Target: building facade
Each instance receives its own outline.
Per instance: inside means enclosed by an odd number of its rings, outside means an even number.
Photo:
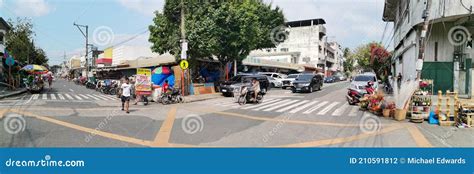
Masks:
[[[474,33],[474,20],[473,9],[474,1],[470,0],[385,0],[385,4],[383,16],[383,21],[394,23],[394,32],[393,36],[394,48],[394,55],[392,61],[393,74],[397,75],[401,73],[403,82],[415,81],[419,75],[421,79],[434,79],[434,91],[441,90],[459,91],[459,93],[469,95],[472,93],[471,86],[471,59],[474,54],[472,47],[472,39],[471,34]]]
[[[308,19],[310,20],[291,21],[286,23],[286,40],[280,43],[274,48],[270,48],[252,51],[249,56],[249,58],[256,59],[262,59],[266,61],[272,61],[276,62],[303,65],[306,67],[312,67],[327,71],[336,70],[343,70],[338,66],[342,60],[337,60],[340,58],[340,46],[336,43],[331,44],[327,43],[326,29],[325,26],[326,22],[322,19]]]

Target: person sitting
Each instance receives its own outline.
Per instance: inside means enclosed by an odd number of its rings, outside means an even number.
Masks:
[[[255,102],[257,99],[258,94],[260,91],[260,84],[259,82],[255,77],[252,81],[252,89],[254,92],[254,97],[253,95]]]

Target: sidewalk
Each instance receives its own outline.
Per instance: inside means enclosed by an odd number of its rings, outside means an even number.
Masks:
[[[223,97],[221,93],[215,93],[213,94],[205,94],[197,95],[185,96],[185,103],[188,103],[201,101],[213,99],[219,98]]]
[[[24,88],[17,89],[13,91],[10,90],[6,88],[2,87],[0,87],[0,99],[1,99],[17,95],[27,92],[28,91]]]

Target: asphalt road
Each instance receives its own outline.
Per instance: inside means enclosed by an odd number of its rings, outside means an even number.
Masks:
[[[325,85],[321,91],[293,94],[289,90],[273,89],[265,96],[263,104],[238,105],[233,98],[222,97],[214,99],[184,104],[168,105],[153,103],[147,106],[140,105],[131,105],[131,113],[127,114],[120,110],[121,103],[115,96],[105,95],[64,80],[59,80],[54,83],[52,88],[38,95],[27,94],[0,100],[0,127],[0,147],[198,147],[447,147],[474,146],[473,129],[456,129],[425,124],[416,124],[377,117],[367,112],[359,111],[358,107],[348,105],[344,98],[349,82],[343,82]]]

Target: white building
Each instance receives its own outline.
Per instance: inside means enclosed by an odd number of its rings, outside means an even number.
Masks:
[[[402,74],[404,84],[416,79],[419,71],[422,79],[434,79],[434,91],[441,90],[456,90],[463,94],[469,94],[473,91],[470,90],[472,81],[470,76],[471,58],[474,54],[472,47],[472,41],[470,36],[474,31],[473,0],[385,0],[385,4],[383,16],[383,20],[394,24],[394,57],[392,67],[394,75]],[[423,31],[425,17],[428,22],[427,32]],[[425,40],[425,46],[421,49],[422,44],[421,40]],[[419,57],[423,57],[424,61],[417,61]],[[424,54],[419,53],[424,50]]]
[[[307,68],[310,67],[328,70],[336,70],[341,68],[337,65],[338,61],[336,55],[338,47],[336,49],[329,44],[327,44],[326,29],[324,25],[326,22],[322,19],[310,19],[308,20],[293,21],[285,23],[287,27],[286,39],[285,41],[277,45],[276,48],[270,48],[259,50],[255,50],[250,53],[249,58],[256,59],[260,59],[268,61],[272,61],[291,64],[303,65]]]

